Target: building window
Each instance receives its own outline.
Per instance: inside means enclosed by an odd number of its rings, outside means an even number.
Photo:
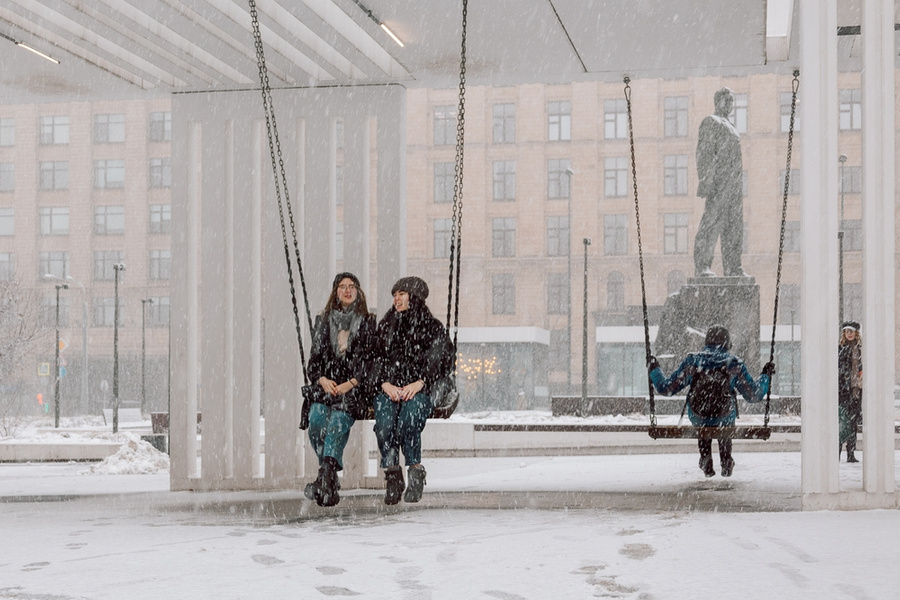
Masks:
[[[843,232],[843,249],[846,251],[862,251],[862,220],[843,220],[841,224],[841,229]]]
[[[790,174],[790,178],[788,184],[788,194],[793,195],[800,194],[800,184],[801,182],[799,169],[791,169]],[[783,195],[785,187],[785,176],[786,172],[785,168],[780,170],[779,181],[778,196],[780,197]]]
[[[155,142],[166,142],[171,141],[172,137],[171,132],[171,112],[155,112],[150,114],[149,123],[149,140]]]
[[[506,218],[494,218],[492,221],[492,257],[511,257],[515,256],[515,218],[508,217]]]
[[[149,278],[152,280],[167,280],[170,278],[171,258],[171,251],[166,249],[149,250]]]
[[[70,298],[63,296],[57,296],[55,293],[41,298],[41,304],[39,320],[40,324],[44,327],[55,327],[57,323],[56,301],[59,300],[58,327],[65,328],[69,326],[69,314]]]
[[[779,94],[781,132],[786,133],[790,131],[790,121],[792,98],[792,92],[783,92]],[[800,131],[799,104],[798,102],[796,109],[794,121],[794,131]]]
[[[16,267],[15,262],[15,257],[14,253],[0,252],[0,281],[10,281],[14,280]]]
[[[850,90],[839,90],[839,126],[841,130],[857,130],[861,129],[861,89],[852,89]]]
[[[119,264],[124,262],[124,251],[94,251],[94,260],[93,279],[99,281],[113,281],[115,278],[115,272],[114,265]]]
[[[793,253],[800,252],[801,248],[801,228],[800,221],[785,221],[784,242],[784,252],[791,252]]]
[[[687,195],[688,173],[688,155],[666,155],[664,158],[664,194],[668,196],[683,195]]]
[[[171,204],[158,204],[156,205],[150,205],[149,220],[149,233],[155,233],[168,234],[171,230]]]
[[[862,189],[861,172],[861,167],[857,166],[853,166],[849,167],[842,167],[840,173],[840,190],[844,193],[861,193]]]
[[[113,327],[115,316],[115,299],[112,297],[93,298],[93,327]],[[125,303],[124,298],[120,295],[118,299],[119,314],[118,325],[121,327],[124,323],[124,309]]]
[[[44,145],[57,144],[69,144],[69,125],[70,121],[68,116],[48,116],[46,117],[40,117],[39,125],[40,131],[39,135],[40,139],[40,144]]]
[[[801,287],[799,284],[780,284],[778,319],[779,324],[784,324],[788,325],[799,322],[800,315]]]
[[[125,114],[99,114],[94,116],[93,131],[93,141],[96,143],[121,143],[125,141]]]
[[[125,223],[125,211],[124,206],[94,206],[94,233],[101,235],[116,235],[124,233]]]
[[[147,307],[147,325],[150,327],[168,327],[170,322],[170,297],[151,297],[152,302]]]
[[[0,208],[0,236],[13,236],[15,233],[15,210],[11,207]]]
[[[67,161],[52,161],[48,162],[41,162],[39,166],[39,182],[41,190],[64,190],[68,189],[69,177],[69,165]]]
[[[731,112],[728,116],[728,118],[734,126],[736,131],[740,134],[746,133],[748,124],[748,94],[743,93],[741,94],[734,94],[734,101]]]
[[[625,309],[625,279],[623,274],[617,271],[614,271],[609,274],[607,282],[607,310],[613,312],[623,312]]]
[[[627,219],[626,215],[604,215],[604,255],[623,255],[627,254]]]
[[[98,160],[94,162],[94,189],[112,189],[124,187],[125,169],[124,160],[118,159],[112,159],[108,160]]]
[[[684,213],[668,213],[664,215],[664,254],[686,254],[688,250],[688,214]]]
[[[15,167],[14,163],[0,163],[0,192],[10,192],[15,190]]]
[[[628,191],[628,160],[624,157],[612,157],[604,159],[604,195],[607,197],[623,197],[627,195]]]
[[[433,110],[433,134],[435,146],[456,144],[457,122],[456,107],[449,105],[435,106]]]
[[[567,371],[570,361],[570,351],[569,332],[565,329],[550,330],[550,369],[556,371]]]
[[[567,101],[558,101],[548,103],[548,141],[566,141],[571,140],[571,102]]]
[[[38,278],[42,281],[46,273],[60,279],[65,279],[69,274],[68,268],[69,262],[68,252],[60,251],[53,251],[49,252],[39,252]]]
[[[494,274],[492,278],[492,313],[510,315],[515,313],[515,274],[505,273],[503,274]]]
[[[39,213],[40,231],[41,235],[68,235],[69,231],[69,207],[39,207]]]
[[[667,280],[667,294],[670,295],[680,292],[681,288],[686,284],[686,276],[680,270],[675,270],[668,273]]]
[[[15,118],[6,117],[4,118],[0,118],[0,146],[11,146],[15,145]]]
[[[450,203],[453,201],[455,181],[455,162],[438,162],[433,165],[434,177],[434,203]]]
[[[570,296],[569,277],[567,273],[549,273],[547,276],[547,314],[554,315],[564,315],[569,313]]]
[[[568,216],[551,216],[547,218],[547,256],[568,256],[570,253],[570,225]]]
[[[668,97],[664,99],[664,133],[665,137],[686,137],[688,133],[688,98],[683,96],[678,97]]]
[[[451,219],[443,218],[434,220],[434,258],[450,258],[452,227],[452,223]]]
[[[609,99],[604,101],[604,139],[625,139],[627,136],[627,103],[625,99]]]
[[[571,170],[571,164],[569,159],[550,159],[548,162],[548,197],[551,199],[566,199],[570,198],[570,194],[571,178],[570,174]]]
[[[510,201],[515,199],[516,189],[516,165],[515,161],[509,160],[503,161],[493,161],[493,201]]]
[[[149,186],[152,188],[167,188],[171,187],[171,161],[169,157],[163,158],[151,158],[149,161]]]
[[[493,105],[492,131],[493,135],[493,142],[498,144],[505,143],[515,143],[515,104],[509,103]]]

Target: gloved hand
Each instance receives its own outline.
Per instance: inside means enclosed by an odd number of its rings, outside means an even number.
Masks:
[[[648,371],[652,371],[655,369],[660,368],[659,362],[658,361],[656,357],[651,355],[649,358],[647,363]]]
[[[774,362],[770,361],[764,365],[763,370],[762,368],[762,373],[768,375],[770,378],[776,371]]]

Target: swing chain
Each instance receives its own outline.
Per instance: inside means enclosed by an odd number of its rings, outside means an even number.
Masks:
[[[447,329],[451,328],[451,306],[453,314],[453,346],[457,347],[457,338],[459,311],[462,211],[463,203],[463,175],[465,120],[466,61],[467,0],[463,0],[462,11],[462,24],[460,66],[460,75],[458,99],[456,150],[454,177],[454,189],[451,226],[450,255],[447,318]]]
[[[625,85],[624,92],[627,108],[627,117],[634,197],[635,216],[637,233],[638,253],[642,301],[643,321],[646,353],[645,362],[649,364],[651,353],[649,330],[648,310],[646,297],[645,278],[643,258],[638,193],[636,166],[636,160],[633,129],[630,78],[626,76],[623,81]],[[647,375],[648,381],[649,407],[652,428],[657,426],[657,419],[655,411],[655,405],[654,388],[648,371]]]
[[[795,126],[796,104],[799,87],[799,70],[793,71],[791,110],[789,124],[786,166],[782,200],[782,215],[780,227],[779,249],[777,266],[772,333],[769,361],[774,363],[776,328],[778,312],[780,285],[783,262],[787,209],[790,184],[793,139]],[[766,401],[764,425],[768,428],[771,391],[772,384],[770,380]]]

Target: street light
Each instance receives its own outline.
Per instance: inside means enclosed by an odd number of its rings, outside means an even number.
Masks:
[[[125,263],[117,263],[113,265],[115,274],[114,301],[114,334],[113,357],[113,433],[118,433],[118,412],[119,404],[118,381],[118,338],[119,304],[118,294],[119,284],[119,273],[125,270]]]
[[[149,297],[141,299],[142,305],[142,336],[141,359],[142,366],[141,373],[141,412],[143,415],[146,411],[146,390],[145,377],[146,355],[146,304],[153,304],[153,298]]]
[[[89,390],[88,343],[88,301],[85,287],[82,282],[68,275],[63,279],[47,272],[43,277],[48,280],[72,282],[76,283],[81,289],[83,297],[82,310],[82,369],[83,373],[81,379],[81,407],[87,407]]]
[[[54,427],[59,428],[60,412],[60,396],[59,392],[60,376],[60,332],[59,325],[60,303],[60,290],[69,288],[68,283],[55,283],[56,295],[56,303],[55,310],[56,314],[55,325],[55,361],[54,376],[55,380],[54,387]]]
[[[587,386],[588,352],[588,264],[587,260],[588,256],[588,248],[591,244],[591,238],[583,238],[584,252],[584,271],[583,304],[583,326],[582,371],[582,409],[584,410],[587,405]]]
[[[845,164],[848,159],[847,155],[843,154],[839,155],[840,169],[840,226],[838,234],[839,252],[839,323],[843,323],[844,297],[844,254],[843,241],[844,233],[843,229],[844,225],[844,195],[845,191],[844,187],[845,168]]]

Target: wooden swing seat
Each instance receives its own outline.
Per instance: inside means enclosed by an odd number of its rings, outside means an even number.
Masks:
[[[708,440],[724,438],[729,439],[769,440],[771,433],[771,428],[764,426],[703,427],[670,425],[672,426],[649,426],[648,433],[652,439],[701,439]]]

